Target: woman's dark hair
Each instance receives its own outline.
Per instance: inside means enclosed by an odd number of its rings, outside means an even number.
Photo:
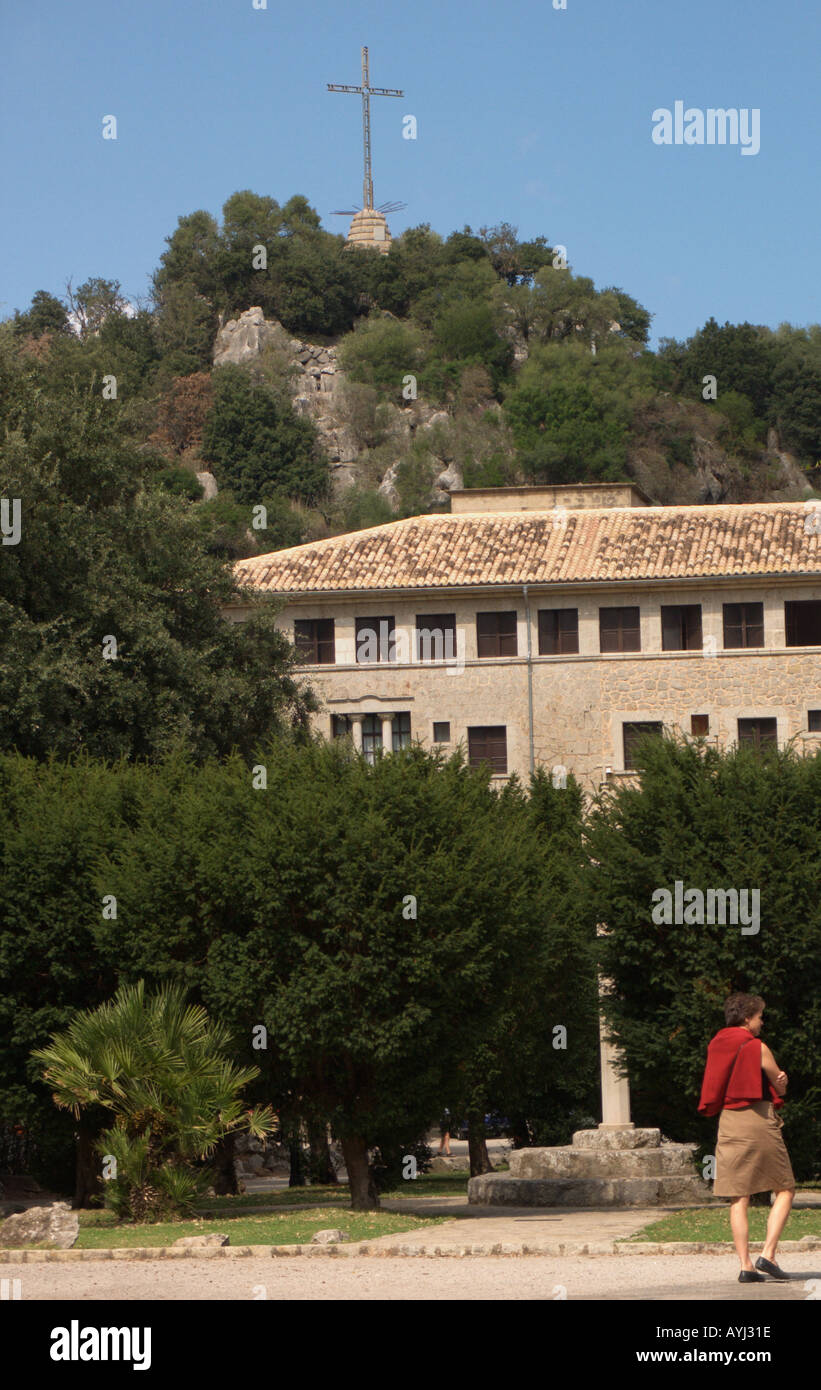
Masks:
[[[724,1005],[726,1027],[741,1026],[750,1018],[765,1008],[765,1001],[758,995],[743,993],[734,993],[727,998]]]

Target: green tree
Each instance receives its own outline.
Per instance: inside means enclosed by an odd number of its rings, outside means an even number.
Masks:
[[[495,1021],[499,998],[511,999],[510,980],[528,970],[537,939],[552,929],[541,895],[539,836],[522,793],[493,791],[488,771],[414,747],[369,764],[346,743],[318,741],[303,746],[281,741],[256,756],[267,771],[266,789],[254,789],[248,768],[237,760],[221,768],[206,765],[195,779],[156,778],[147,790],[151,798],[103,876],[119,900],[127,971],[198,986],[205,1006],[247,1041],[249,1058],[259,1062],[275,1107],[328,1118],[343,1146],[355,1208],[377,1204],[367,1151],[395,1152],[397,1145],[414,1142],[460,1085],[462,1071]],[[252,1030],[262,1023],[267,1028],[267,1049],[251,1051]]]
[[[560,1128],[568,1116],[596,1110],[599,1103],[599,1022],[594,943],[595,931],[582,890],[586,862],[583,840],[583,793],[572,775],[562,778],[539,768],[531,777],[525,806],[539,842],[530,867],[539,884],[540,910],[528,940],[524,962],[511,976],[498,996],[493,1023],[479,1039],[462,1072],[463,1089],[453,1100],[470,1121],[473,1138],[482,1132],[484,1114],[494,1111],[510,1119],[515,1144],[570,1142],[570,1136]],[[471,1174],[490,1170],[481,1148],[472,1142]],[[479,1149],[479,1167],[473,1157]]]
[[[710,1152],[716,1129],[696,1114],[707,1044],[723,1023],[722,1002],[734,990],[760,994],[766,1000],[765,1035],[790,1078],[789,1101],[784,1110],[785,1134],[797,1177],[817,1178],[821,1117],[821,1096],[817,1082],[821,1053],[821,873],[815,848],[821,826],[821,756],[801,757],[792,748],[758,754],[747,749],[721,751],[685,738],[646,739],[638,758],[639,784],[600,795],[588,824],[589,900],[594,919],[608,926],[599,941],[601,975],[613,981],[613,992],[604,998],[606,1016],[625,1054],[636,1123],[658,1125],[675,1140],[701,1140]],[[697,921],[687,897],[683,923],[664,919],[658,890],[674,893],[676,880],[684,889],[754,891],[760,894],[760,930],[742,934],[742,925],[707,921]]]
[[[513,345],[499,335],[497,317],[491,304],[464,299],[444,307],[433,323],[435,351],[442,361],[448,363],[471,363],[483,365],[489,373],[494,389],[498,389],[508,372],[513,359]]]
[[[214,400],[204,426],[202,456],[214,464],[217,479],[232,491],[237,502],[254,504],[276,493],[310,503],[326,494],[328,483],[327,464],[319,449],[315,429],[309,421],[296,416],[289,402],[279,393],[258,382],[244,369],[236,366],[223,366],[214,375]]]
[[[121,315],[128,307],[128,303],[121,294],[119,282],[93,276],[74,290],[70,281],[67,287],[67,293],[72,315],[81,338],[85,339],[99,333],[106,320],[112,315]]]
[[[101,1004],[116,989],[116,923],[103,917],[105,886],[98,893],[95,875],[100,857],[117,849],[129,803],[135,793],[140,769],[123,766],[112,768],[84,757],[64,763],[54,758],[44,762],[10,753],[0,753],[0,978],[0,1127],[22,1131],[31,1157],[33,1176],[53,1191],[74,1191],[75,1205],[83,1206],[98,1185],[99,1169],[91,1147],[93,1134],[83,1122],[75,1148],[76,1123],[56,1112],[31,1054],[80,1009]]]
[[[94,1145],[104,1167],[106,1205],[123,1220],[154,1221],[192,1213],[210,1178],[193,1164],[213,1154],[220,1139],[242,1129],[259,1138],[273,1129],[274,1117],[269,1108],[246,1109],[241,1094],[258,1073],[255,1067],[240,1067],[231,1059],[231,1039],[227,1028],[210,1020],[202,1006],[186,1005],[184,991],[172,985],[147,998],[142,980],[119,989],[111,1001],[75,1015],[67,1029],[52,1038],[49,1045],[33,1052],[58,1107],[70,1111],[79,1121],[89,1110],[106,1115],[107,1124]]]
[[[34,295],[28,310],[23,313],[15,312],[14,319],[14,329],[16,334],[21,337],[27,334],[32,334],[37,337],[46,332],[63,334],[69,331],[68,317],[66,307],[62,301],[45,290],[38,290]]]
[[[166,239],[168,249],[162,254],[160,264],[153,278],[154,296],[160,300],[173,285],[188,284],[214,308],[224,308],[226,295],[221,286],[218,271],[218,263],[221,247],[219,226],[213,216],[203,210],[178,218],[178,225],[172,236]]]
[[[757,417],[766,418],[773,390],[773,372],[776,360],[776,349],[771,331],[748,324],[735,325],[728,322],[721,327],[712,316],[703,327],[684,344],[664,339],[660,346],[660,356],[671,363],[676,371],[676,389],[701,400],[705,376],[711,375],[717,378],[719,410],[722,394],[726,391],[738,392],[751,400]]]
[[[339,365],[353,381],[373,386],[393,398],[401,401],[404,377],[408,374],[420,375],[425,365],[425,340],[423,334],[415,325],[399,321],[392,317],[370,317],[342,341],[339,350]]]
[[[236,747],[248,750],[262,735],[283,724],[305,724],[310,703],[289,675],[292,651],[266,605],[260,605],[250,625],[225,623],[222,607],[237,595],[231,569],[208,551],[193,504],[169,495],[160,485],[165,461],[134,445],[121,421],[118,401],[106,401],[80,384],[72,391],[54,392],[39,364],[19,361],[0,341],[0,377],[6,385],[0,408],[0,495],[21,500],[20,542],[0,548],[0,700],[4,710],[0,746],[44,757],[52,750],[62,755],[83,748],[103,757],[152,757],[181,741],[202,756]]]
[[[626,475],[630,426],[636,401],[640,400],[644,386],[641,367],[631,368],[622,345],[611,345],[594,356],[580,344],[553,344],[533,351],[504,402],[505,415],[511,428],[521,467],[531,482],[556,483],[622,478]]]

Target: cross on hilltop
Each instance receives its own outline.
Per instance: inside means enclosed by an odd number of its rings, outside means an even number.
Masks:
[[[362,82],[360,86],[334,84],[327,84],[329,91],[358,94],[362,97],[364,163],[363,200],[363,211],[374,211],[371,153],[370,114],[370,96],[379,96],[402,97],[405,93],[399,89],[371,87],[369,80],[369,66],[368,47],[363,47],[361,51],[362,65]]]

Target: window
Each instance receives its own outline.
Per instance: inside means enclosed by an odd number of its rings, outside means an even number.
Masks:
[[[701,650],[703,646],[702,637],[702,627],[701,604],[689,605],[661,606],[662,649],[666,651],[687,650]]]
[[[308,664],[333,664],[335,660],[334,619],[294,620],[294,644],[298,652]]]
[[[515,611],[477,613],[477,655],[481,658],[517,656],[517,615]]]
[[[738,744],[757,748],[769,746],[777,748],[777,718],[750,718],[738,720]]]
[[[364,717],[362,725],[362,751],[366,761],[373,764],[377,752],[382,749],[382,720],[380,715],[371,714]]]
[[[821,732],[821,709],[808,710],[808,732]]]
[[[352,721],[350,716],[333,714],[331,717],[331,730],[333,739],[352,735]]]
[[[394,661],[396,657],[395,646],[395,622],[392,616],[356,618],[356,660],[358,664],[365,664]]]
[[[416,623],[417,652],[416,657],[417,661],[447,660],[452,661],[456,659],[456,626],[454,614],[433,614],[431,615],[417,615]]]
[[[489,763],[494,773],[507,774],[506,726],[485,726],[468,729],[468,746],[469,764],[474,766],[485,762]]]
[[[691,717],[691,734],[695,737],[703,737],[709,735],[709,716],[705,714],[693,714]]]
[[[624,770],[630,770],[636,766],[636,756],[637,748],[642,738],[649,734],[661,736],[664,727],[661,722],[643,721],[645,722],[624,722],[623,727],[624,759]]]
[[[616,607],[600,608],[599,613],[600,637],[600,652],[629,652],[641,650],[640,633],[640,608],[636,607]]]
[[[763,647],[764,643],[763,610],[763,603],[745,603],[741,604],[723,604],[724,647],[728,649]]]
[[[409,712],[394,714],[392,722],[392,751],[397,752],[411,744],[411,717]]]
[[[785,601],[785,612],[786,645],[791,647],[798,646],[814,646],[821,645],[821,601]]]
[[[433,727],[433,741],[436,743],[449,743],[451,738],[450,727],[450,722],[434,722]]]
[[[538,610],[538,650],[540,655],[579,653],[578,628],[578,609]]]

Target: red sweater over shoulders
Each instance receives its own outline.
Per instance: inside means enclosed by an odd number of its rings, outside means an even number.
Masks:
[[[710,1042],[698,1110],[701,1115],[714,1116],[724,1109],[740,1109],[766,1097],[762,1092],[761,1040],[742,1027],[722,1028]],[[783,1105],[785,1099],[777,1094],[769,1080],[765,1081],[775,1108]]]

